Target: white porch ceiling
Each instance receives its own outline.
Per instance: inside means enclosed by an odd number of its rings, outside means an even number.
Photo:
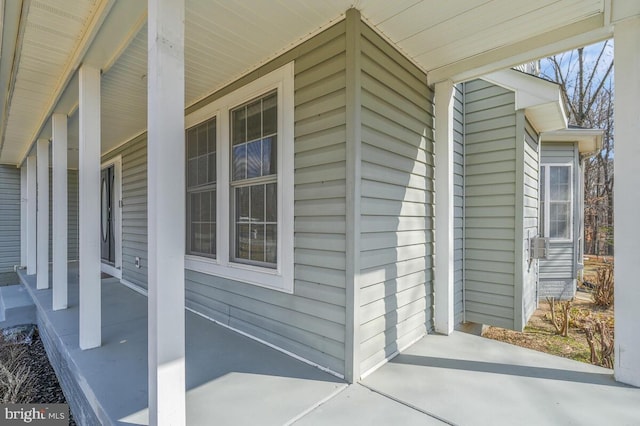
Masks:
[[[603,38],[609,34],[606,22],[605,0],[469,0],[334,0],[312,1],[290,0],[266,1],[187,0],[186,19],[186,104],[190,105],[339,20],[350,6],[358,8],[366,21],[427,72],[439,79],[459,77],[473,67],[510,66],[534,57],[521,58],[524,46],[538,56],[554,53],[560,46],[552,43],[569,39],[565,48]],[[144,22],[146,0],[31,0],[25,27],[13,91],[0,152],[0,163],[20,164],[37,137],[49,137],[50,131],[47,125],[48,101],[59,99],[55,109],[70,114],[70,147],[77,147],[77,78],[72,78],[61,88],[65,70],[82,44],[84,34],[96,20],[95,14],[109,6],[95,40],[87,46],[85,58],[104,69],[102,84],[102,147],[103,153],[146,130],[146,26]],[[2,63],[12,59],[1,55]]]

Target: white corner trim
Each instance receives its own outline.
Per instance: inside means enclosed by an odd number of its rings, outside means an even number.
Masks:
[[[434,276],[434,324],[436,332],[448,335],[453,332],[455,319],[454,308],[454,174],[454,142],[453,138],[454,128],[454,85],[452,81],[448,80],[435,84],[435,138],[434,149],[435,179],[435,231]]]
[[[294,64],[293,61],[185,116],[185,129],[189,128],[213,117],[217,117],[217,179],[216,188],[217,222],[216,259],[185,255],[185,269],[249,283],[293,294],[294,200]],[[278,204],[278,266],[274,269],[236,263],[230,258],[230,220],[228,207],[230,198],[230,182],[229,111],[235,107],[272,90],[277,90],[278,104],[278,127],[279,141],[277,156],[278,178],[277,182]]]

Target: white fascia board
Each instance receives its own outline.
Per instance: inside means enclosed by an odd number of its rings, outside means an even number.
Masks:
[[[527,117],[538,132],[550,131],[563,129],[567,128],[567,119],[558,84],[512,69],[507,69],[484,75],[482,79],[515,92],[516,110],[524,109]]]
[[[551,131],[541,133],[541,141],[546,143],[563,142],[571,142],[578,143],[579,154],[587,154],[597,152],[602,148],[603,142],[604,131],[600,129],[561,129],[563,130]]]

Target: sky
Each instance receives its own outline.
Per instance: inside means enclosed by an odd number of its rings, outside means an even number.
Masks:
[[[613,40],[609,40],[604,42],[600,42],[589,46],[585,46],[584,51],[585,61],[584,65],[587,73],[595,66],[598,56],[605,45],[605,49],[597,69],[597,76],[604,74],[611,60],[613,60]],[[564,72],[577,73],[577,51],[573,50],[562,54],[556,55]],[[543,76],[553,79],[554,74],[552,65],[549,60],[545,58],[540,61],[540,68]],[[613,72],[610,74],[611,84],[613,84]]]

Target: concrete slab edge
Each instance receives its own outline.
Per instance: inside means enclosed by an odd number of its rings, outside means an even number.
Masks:
[[[362,386],[369,390],[386,398],[394,401],[402,405],[424,414],[435,419],[444,423],[451,426],[459,426],[459,425],[428,411],[395,397],[379,390],[373,387],[366,385],[362,383],[358,383]]]
[[[284,426],[290,426],[312,412],[322,405],[329,401],[347,389],[351,385],[345,384],[337,389],[326,397],[320,400],[307,409],[302,412],[285,423]]]

